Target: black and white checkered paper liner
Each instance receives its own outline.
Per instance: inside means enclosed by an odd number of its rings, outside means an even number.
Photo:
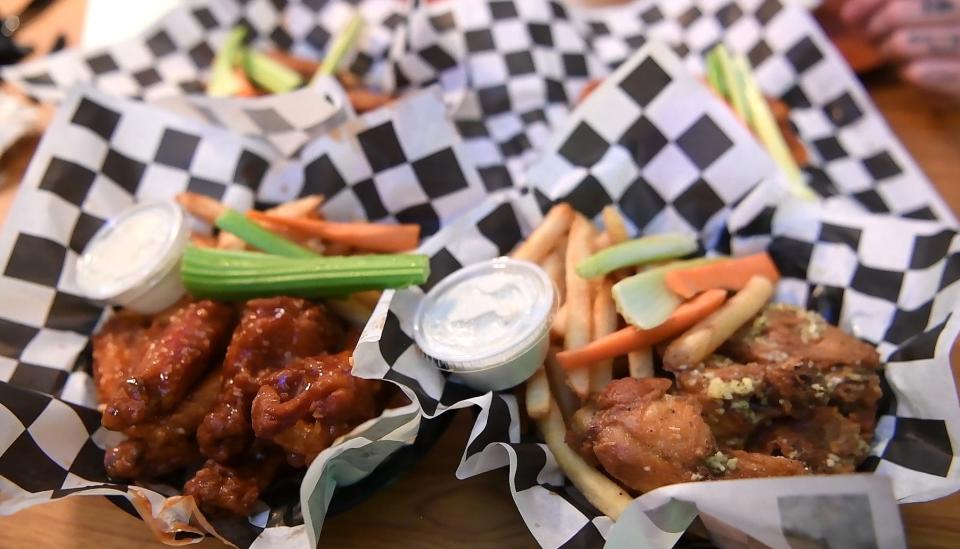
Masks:
[[[323,212],[331,219],[367,219],[420,223],[428,235],[480,201],[485,194],[475,170],[464,161],[462,146],[437,89],[420,91],[381,109],[350,120],[331,134],[310,140],[299,155],[288,162],[262,139],[248,137],[147,104],[80,87],[63,100],[28,169],[0,237],[0,427],[0,515],[69,495],[128,495],[133,489],[144,493],[167,523],[189,524],[179,507],[160,510],[169,486],[146,490],[110,483],[103,469],[103,449],[116,442],[118,435],[100,428],[91,373],[90,336],[109,311],[82,298],[74,277],[75,260],[93,234],[107,220],[138,201],[167,200],[184,189],[212,196],[238,209],[271,204],[318,192],[328,196]],[[315,542],[336,483],[356,482],[399,447],[414,441],[421,417],[417,405],[390,412],[358,429],[347,444],[330,449],[314,462],[301,489],[303,507],[266,498],[270,508],[244,519],[213,521],[219,534],[239,546]],[[200,536],[196,530],[184,525],[181,536]]]
[[[395,58],[399,84],[439,81],[449,93],[457,121],[488,188],[496,189],[524,183],[522,173],[568,113],[582,86],[590,79],[606,76],[649,40],[666,44],[678,54],[692,73],[703,74],[703,57],[719,41],[748,57],[764,93],[784,100],[791,108],[791,121],[812,157],[806,176],[817,193],[861,210],[955,223],[954,217],[883,120],[858,81],[802,3],[789,0],[646,0],[605,8],[580,8],[547,0],[460,0],[422,5],[410,14],[406,51]]]
[[[521,434],[518,404],[512,392],[464,395],[465,388],[435,367],[413,342],[411,325],[416,307],[424,292],[461,266],[507,254],[542,219],[543,198],[511,191],[500,193],[426,242],[420,249],[431,257],[431,278],[422,288],[386,293],[365,331],[355,354],[357,375],[387,379],[405,385],[415,393],[427,417],[474,405],[480,409],[456,475],[463,478],[508,466],[511,491],[523,519],[543,547],[598,546],[606,540],[616,547],[671,547],[698,514],[718,544],[755,540],[774,547],[814,540],[832,546],[905,546],[895,503],[926,501],[960,490],[960,472],[954,452],[960,442],[960,414],[949,362],[949,350],[960,329],[957,317],[960,241],[955,230],[939,222],[913,220],[878,214],[849,214],[849,210],[796,201],[779,185],[764,182],[726,211],[720,226],[711,232],[712,214],[700,215],[705,224],[669,228],[698,234],[706,252],[725,252],[727,246],[737,255],[768,249],[783,274],[776,299],[810,307],[855,335],[876,345],[885,362],[884,392],[876,438],[863,470],[877,474],[795,479],[775,479],[675,485],[641,496],[616,524],[595,510],[564,477],[546,446]]]
[[[280,49],[308,59],[321,59],[335,36],[342,30],[353,15],[359,11],[366,23],[349,66],[355,74],[368,77],[372,83],[386,79],[385,59],[394,41],[395,30],[405,20],[403,3],[390,0],[370,0],[358,3],[347,0],[189,0],[171,11],[139,36],[111,46],[91,50],[79,48],[68,49],[38,60],[3,68],[3,78],[22,87],[28,94],[39,99],[61,100],[76,83],[88,83],[110,94],[148,99],[202,93],[215,53],[231,29],[241,25],[246,27],[252,46],[260,50]]]
[[[939,219],[955,224],[954,216],[893,134],[850,69],[803,4],[786,0],[664,0],[632,3],[625,7],[584,11],[595,53],[607,64],[614,67],[630,56],[635,48],[647,39],[670,44],[686,61],[688,68],[702,75],[704,54],[715,44],[723,41],[731,51],[747,56],[762,90],[769,96],[780,98],[791,107],[791,121],[811,155],[811,166],[806,171],[810,184],[822,195],[853,205],[864,211],[895,214],[920,219]]]
[[[264,138],[282,154],[290,157],[307,142],[337,124],[350,110],[346,103],[324,93],[324,85],[311,85],[296,91],[257,98],[210,98],[203,94],[215,53],[231,29],[241,24],[249,28],[253,48],[286,50],[309,59],[321,59],[334,35],[343,29],[354,13],[359,12],[366,22],[349,66],[357,74],[365,77],[369,85],[382,87],[390,78],[387,59],[397,27],[403,20],[402,3],[389,0],[368,1],[358,5],[348,1],[313,2],[308,0],[193,0],[173,10],[140,36],[109,47],[92,50],[77,48],[63,51],[29,63],[3,68],[2,76],[38,99],[61,100],[74,84],[86,83],[113,95],[141,98],[240,133]]]
[[[567,119],[525,174],[525,182],[538,193],[551,201],[567,201],[590,218],[596,218],[605,205],[617,204],[637,230],[648,232],[703,230],[702,237],[717,236],[730,207],[763,179],[775,180],[778,175],[772,161],[730,109],[687,71],[673,52],[659,43],[646,44],[612,74]]]

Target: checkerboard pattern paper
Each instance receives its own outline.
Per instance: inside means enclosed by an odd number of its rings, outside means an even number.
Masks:
[[[156,99],[153,104],[207,123],[223,127],[237,134],[266,140],[282,156],[288,158],[294,156],[308,142],[343,124],[353,113],[347,101],[333,90],[340,87],[331,77],[326,82],[322,82],[285,94],[251,98],[211,98],[198,95],[172,96]]]
[[[455,119],[488,190],[492,191],[520,184],[522,171],[548,139],[552,128],[564,117],[586,83],[606,71],[595,60],[577,22],[570,19],[563,3],[538,0],[529,2],[465,0],[421,5],[410,14],[406,50],[395,59],[399,85],[421,85],[428,82],[440,82],[450,97]]]
[[[356,3],[348,0],[329,1],[297,0],[190,0],[184,7],[173,10],[140,36],[113,46],[96,50],[70,49],[29,63],[3,68],[3,78],[20,86],[29,94],[39,99],[60,100],[75,83],[88,83],[110,94],[151,99],[202,93],[208,73],[216,52],[230,30],[237,26],[246,26],[252,46],[260,50],[281,49],[311,59],[321,59],[332,40],[356,10]],[[394,30],[402,21],[403,3],[388,0],[363,2],[360,11],[367,25],[350,68],[359,75],[372,74],[373,64],[383,65],[386,51],[390,48]]]
[[[239,210],[257,203],[265,206],[322,191],[328,198],[323,211],[329,219],[378,219],[422,224],[424,234],[430,235],[484,196],[478,174],[464,160],[457,133],[436,90],[415,93],[380,110],[351,120],[331,134],[312,139],[294,159],[288,161],[263,139],[245,136],[140,102],[114,97],[93,89],[78,88],[63,101],[24,178],[0,238],[0,364],[0,433],[0,490],[0,514],[68,495],[129,495],[130,487],[110,483],[103,469],[103,449],[117,442],[118,434],[100,429],[91,369],[90,336],[110,311],[81,297],[73,276],[77,257],[94,233],[108,220],[136,202],[169,199],[184,189],[212,196]],[[213,521],[218,532],[239,546],[280,546],[294,537],[307,544],[320,530],[330,496],[338,482],[353,482],[361,471],[369,471],[415,437],[421,414],[415,405],[398,416],[388,414],[360,428],[348,448],[333,448],[315,461],[309,473],[313,490],[307,497],[310,525],[303,524],[300,506],[268,497],[263,511],[251,517]],[[170,487],[141,491],[153,502],[155,513],[186,513],[184,506],[162,506]],[[203,533],[186,527],[176,535],[198,538]],[[189,516],[176,515],[177,523],[188,523]]]
[[[621,8],[577,11],[589,30],[588,38],[596,55],[607,65],[614,68],[630,57],[637,46],[651,40],[667,44],[680,55],[691,70],[702,75],[705,53],[720,41],[732,51],[747,56],[761,87],[766,95],[784,100],[791,108],[791,120],[812,158],[807,174],[809,184],[821,195],[864,211],[895,214],[920,219],[939,219],[955,224],[952,214],[886,124],[851,70],[805,8],[787,0],[663,0],[632,3]]]
[[[760,181],[776,173],[771,160],[728,108],[691,76],[668,48],[648,43],[606,80],[565,122],[541,156],[524,175],[528,184],[550,201],[567,201],[593,219],[607,204],[616,203],[641,232],[690,231],[696,228],[716,233],[730,207]]]
[[[427,417],[469,406],[480,408],[457,474],[461,478],[508,466],[510,489],[523,519],[542,547],[577,547],[644,539],[654,547],[671,547],[698,514],[715,539],[752,539],[765,544],[787,544],[798,539],[865,540],[879,546],[905,546],[895,502],[927,501],[960,490],[954,443],[960,433],[960,414],[949,362],[950,346],[960,331],[956,267],[960,257],[960,240],[954,230],[938,222],[903,219],[891,215],[851,214],[846,210],[794,201],[781,185],[765,181],[731,206],[721,228],[727,238],[711,239],[704,227],[670,228],[699,234],[706,253],[732,250],[737,256],[768,248],[783,276],[776,299],[809,306],[850,332],[876,345],[885,361],[884,399],[876,438],[863,469],[876,475],[739,481],[740,491],[712,483],[677,484],[639,497],[617,523],[599,513],[563,475],[549,450],[534,439],[521,438],[519,406],[512,392],[473,394],[435,366],[414,343],[411,330],[413,314],[424,292],[459,267],[508,253],[542,219],[541,202],[531,193],[505,192],[494,196],[422,245],[421,251],[431,256],[431,278],[422,288],[386,293],[364,332],[355,355],[355,373],[395,381],[411,389]],[[839,496],[860,498],[848,504],[870,514],[866,529],[852,533],[826,526],[830,517],[806,521],[824,504],[834,505]]]

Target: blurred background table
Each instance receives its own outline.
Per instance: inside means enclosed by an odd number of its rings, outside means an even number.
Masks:
[[[472,413],[462,410],[438,444],[402,478],[350,511],[327,520],[322,533],[323,547],[475,547],[532,547],[536,545],[515,508],[508,486],[505,468],[459,482],[454,475],[472,425]],[[892,71],[881,71],[865,78],[866,87],[896,133],[954,211],[960,214],[960,108],[956,103],[925,94],[900,83]],[[77,497],[27,509],[9,517],[0,517],[0,548],[38,547],[124,549],[131,547],[161,547],[141,523],[100,497]],[[939,501],[901,506],[910,547],[960,548],[960,493]],[[36,45],[41,52],[49,48],[61,33],[71,45],[79,42],[83,26],[85,0],[61,0],[17,35],[22,41]],[[26,139],[0,159],[0,222],[6,216],[18,182],[38,140]],[[19,11],[25,0],[0,0],[0,14]],[[205,548],[224,547],[220,542],[210,539],[192,547]],[[960,354],[954,349],[954,374],[960,373]]]

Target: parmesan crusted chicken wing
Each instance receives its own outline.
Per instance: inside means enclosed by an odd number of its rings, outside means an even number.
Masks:
[[[676,483],[707,479],[740,478],[802,474],[806,472],[803,464],[787,458],[765,459],[771,456],[754,456],[747,452],[726,456],[719,448],[710,428],[701,416],[700,406],[696,398],[666,394],[671,384],[670,380],[659,378],[626,378],[613,381],[576,413],[572,422],[573,432],[568,435],[568,442],[586,458],[601,465],[608,473],[630,489],[641,492]],[[747,459],[748,467],[740,470],[739,459]]]

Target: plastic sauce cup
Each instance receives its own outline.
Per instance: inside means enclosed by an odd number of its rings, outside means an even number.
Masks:
[[[76,272],[76,284],[90,300],[120,305],[143,314],[157,313],[175,303],[185,292],[180,279],[179,268],[180,259],[190,237],[182,210],[174,203],[158,202],[138,205],[127,210],[101,227],[92,238],[77,261]]]
[[[420,303],[415,314],[413,330],[416,344],[440,368],[454,374],[459,380],[476,389],[486,391],[507,389],[525,381],[542,365],[548,350],[550,326],[558,307],[557,291],[548,275],[536,264],[504,257],[468,266],[448,276],[430,290]]]

